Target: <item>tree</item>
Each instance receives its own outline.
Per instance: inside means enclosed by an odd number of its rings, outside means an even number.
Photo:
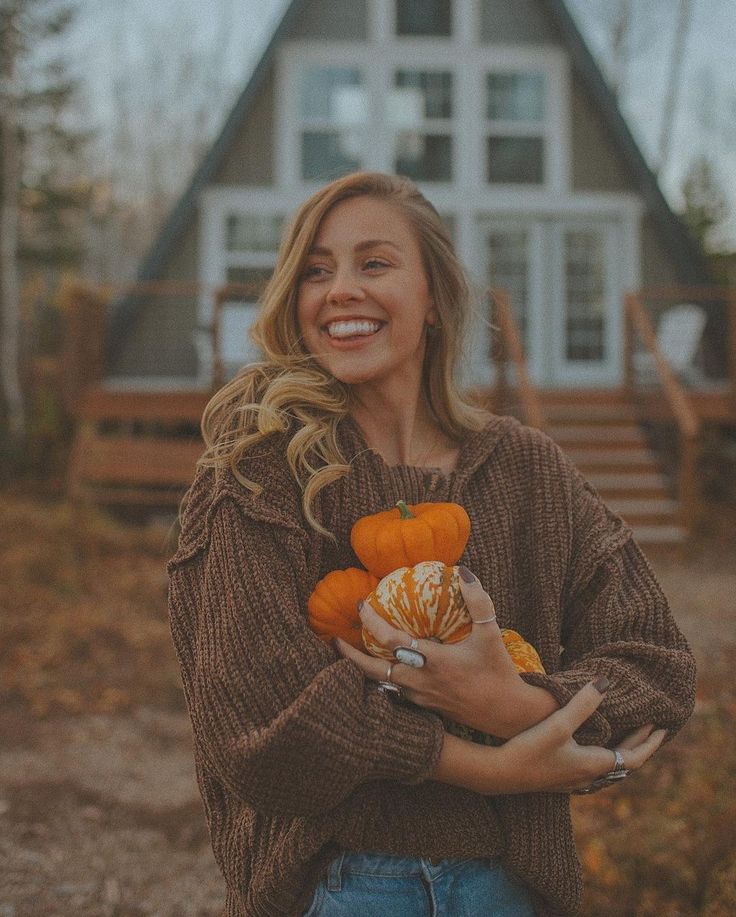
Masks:
[[[714,244],[714,232],[720,227],[728,212],[725,196],[711,163],[706,155],[700,154],[692,161],[683,183],[682,191],[684,202],[683,216],[693,236],[706,252],[713,252]]]
[[[20,442],[26,429],[22,382],[20,293],[21,281],[21,253],[42,254],[48,261],[58,257],[60,248],[68,250],[71,234],[66,212],[72,203],[76,205],[80,189],[72,187],[73,162],[85,137],[64,122],[64,114],[76,90],[56,45],[73,21],[75,7],[67,0],[0,0],[0,135],[2,139],[0,169],[1,214],[0,219],[0,306],[2,317],[2,388],[8,432],[14,442]]]

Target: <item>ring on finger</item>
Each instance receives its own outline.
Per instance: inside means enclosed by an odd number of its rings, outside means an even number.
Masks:
[[[426,656],[418,650],[410,647],[401,646],[394,649],[394,657],[396,661],[407,665],[414,668],[422,668],[426,663]]]
[[[396,696],[399,700],[403,695],[402,688],[391,680],[392,673],[395,663],[391,662],[388,666],[385,680],[378,682],[378,688],[379,692],[385,695],[391,695]]]

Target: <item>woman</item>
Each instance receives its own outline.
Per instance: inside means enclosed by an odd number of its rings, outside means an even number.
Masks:
[[[507,417],[492,416],[462,399],[453,381],[468,316],[468,293],[462,271],[436,212],[408,180],[364,172],[332,182],[303,205],[287,230],[253,335],[266,357],[215,394],[202,419],[207,448],[187,501],[177,553],[169,564],[171,623],[194,733],[196,767],[215,855],[226,880],[229,915],[484,915],[575,914],[581,882],[570,826],[568,793],[597,788],[640,766],[687,719],[693,704],[695,665],[651,570],[621,519],[610,513],[549,438]],[[358,565],[348,537],[356,519],[393,506],[397,500],[461,502],[472,519],[471,537],[465,552],[462,590],[474,623],[470,637],[454,647],[416,641],[424,667],[385,663],[338,642],[333,648],[315,637],[307,624],[307,597],[326,572]],[[547,674],[517,674],[502,646],[499,625],[516,628],[539,650]],[[442,716],[507,740],[496,747],[471,743],[444,732]],[[372,632],[391,649],[410,645],[410,637],[363,612]]]

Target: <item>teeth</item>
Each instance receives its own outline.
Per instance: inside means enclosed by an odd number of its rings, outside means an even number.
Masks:
[[[380,329],[382,323],[367,321],[342,321],[331,323],[327,326],[327,331],[331,337],[345,337],[357,335],[365,335],[373,333]]]

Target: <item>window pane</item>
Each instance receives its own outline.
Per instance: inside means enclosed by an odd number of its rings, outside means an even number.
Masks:
[[[532,121],[542,121],[544,117],[544,76],[540,73],[489,73],[487,77],[487,117],[493,120]]]
[[[238,302],[248,302],[256,300],[262,293],[272,273],[271,269],[260,268],[234,267],[227,267],[226,276],[226,283],[231,284],[243,285],[246,289],[228,296],[229,301]]]
[[[301,172],[303,180],[328,180],[357,170],[362,166],[358,154],[360,147],[360,138],[353,133],[333,131],[327,132],[306,132],[302,133]]]
[[[566,330],[566,356],[569,361],[588,361],[605,359],[606,276],[605,253],[605,241],[603,233],[591,230],[565,232]]]
[[[302,85],[301,115],[306,120],[318,119],[346,125],[361,124],[367,120],[368,113],[367,96],[362,86],[361,72],[356,68],[311,66],[305,68]]]
[[[272,252],[278,250],[282,226],[282,217],[273,215],[247,214],[232,213],[228,215],[226,222],[226,246],[228,251]]]
[[[452,117],[452,73],[446,72],[412,71],[398,70],[395,75],[396,96],[400,99],[403,94],[416,94],[420,101],[420,110],[423,117],[428,118],[446,119]],[[398,114],[402,112],[398,105]]]
[[[396,9],[397,34],[413,36],[451,36],[451,0],[397,0]]]
[[[410,178],[415,181],[450,181],[452,177],[452,137],[448,135],[424,135],[412,132],[402,132],[397,135],[396,157],[394,169],[396,173]]]
[[[543,139],[538,137],[488,137],[487,142],[487,178],[490,183],[509,183],[542,184],[544,180],[543,153]]]
[[[488,237],[489,253],[489,282],[492,287],[503,289],[508,293],[513,314],[517,321],[525,351],[529,353],[528,330],[528,236],[526,230],[491,232]]]

